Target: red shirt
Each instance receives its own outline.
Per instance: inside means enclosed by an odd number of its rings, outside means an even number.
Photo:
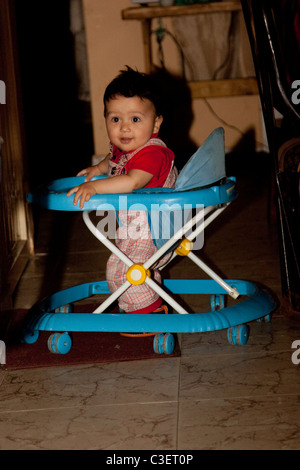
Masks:
[[[141,170],[149,173],[153,175],[153,177],[145,187],[147,188],[156,187],[163,187],[164,184],[169,174],[174,158],[174,153],[168,148],[158,144],[158,145],[150,143],[144,147],[131,157],[129,154],[127,163],[123,166],[122,174],[127,174],[130,170],[135,169]],[[116,165],[120,159],[125,153],[116,148],[118,147],[113,146],[113,154],[111,158]]]

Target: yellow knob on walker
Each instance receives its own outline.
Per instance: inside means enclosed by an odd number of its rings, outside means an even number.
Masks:
[[[191,241],[186,238],[184,239],[183,239],[179,246],[175,249],[176,254],[180,255],[181,256],[187,256],[190,252],[192,250],[193,244]]]
[[[150,277],[150,271],[145,269],[143,265],[137,264],[133,264],[127,271],[126,275],[127,279],[131,284],[135,285],[139,285],[144,283],[146,278],[146,276]]]

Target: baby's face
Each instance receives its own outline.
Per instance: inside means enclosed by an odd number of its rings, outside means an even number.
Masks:
[[[109,138],[111,143],[126,153],[135,150],[145,144],[151,137],[153,133],[158,133],[161,124],[163,119],[162,116],[156,116],[155,108],[152,102],[147,99],[142,99],[136,96],[128,98],[118,94],[115,98],[109,100],[106,104],[106,125]]]

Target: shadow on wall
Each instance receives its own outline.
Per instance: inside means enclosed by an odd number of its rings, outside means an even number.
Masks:
[[[192,100],[190,90],[187,84],[186,80],[171,74],[163,69],[158,69],[152,73],[159,85],[161,91],[161,95],[163,99],[163,114],[164,118],[160,132],[160,137],[175,154],[176,165],[179,171],[196,150],[197,146],[190,138],[189,133],[193,121]]]
[[[271,176],[271,163],[270,153],[263,151],[257,151],[256,148],[257,143],[255,137],[255,130],[252,127],[245,132],[241,138],[226,156],[226,174],[229,176],[238,176],[236,177],[248,176],[254,174],[256,180],[261,179],[266,180],[266,175]]]

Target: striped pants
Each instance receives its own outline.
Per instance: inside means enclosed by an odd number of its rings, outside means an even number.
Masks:
[[[134,263],[144,264],[157,250],[152,240],[151,233],[146,213],[142,211],[119,211],[119,218],[122,225],[118,229],[116,235],[116,246]],[[141,313],[150,313],[160,306],[162,302],[158,294],[151,289],[146,283],[138,285],[131,285],[118,299],[120,309],[126,312]],[[106,273],[107,281],[111,294],[127,281],[126,274],[128,268],[113,252],[107,262]],[[161,283],[161,276],[158,268],[167,262],[171,255],[170,252],[157,262],[151,268],[151,276],[157,283]]]

